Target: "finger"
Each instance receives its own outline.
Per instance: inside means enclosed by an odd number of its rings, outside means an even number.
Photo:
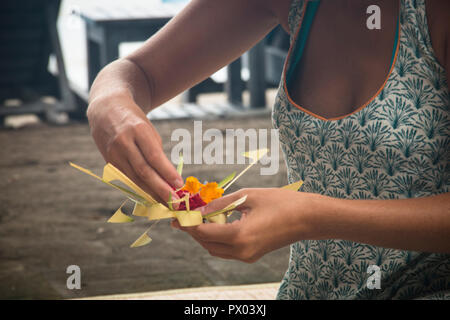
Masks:
[[[146,187],[142,180],[137,176],[132,168],[132,167],[128,160],[115,154],[117,152],[113,152],[113,156],[110,158],[112,158],[109,162],[111,163],[129,178],[135,183],[142,188],[153,198],[157,201],[159,202],[163,202],[163,200],[157,195]]]
[[[234,257],[234,249],[232,246],[220,243],[202,241],[198,239],[194,238],[202,247],[208,251],[210,255],[227,259],[233,259]]]
[[[158,174],[158,175],[170,185],[177,189],[183,186],[183,182],[182,177],[178,173],[173,165],[166,156],[160,146],[155,148],[155,146],[150,143],[150,139],[156,135],[152,134],[151,130],[146,130],[145,132],[141,131],[136,134],[136,144],[144,156],[145,159]]]
[[[193,237],[202,241],[209,242],[213,242],[232,245],[235,243],[236,237],[238,233],[238,221],[232,222],[234,223],[220,224],[212,223],[202,224],[192,227],[180,227],[179,229],[184,231],[188,233]]]
[[[181,227],[177,219],[173,218],[170,223],[171,227],[176,229],[181,230]]]
[[[156,195],[165,202],[167,202],[169,198],[169,195],[171,192],[174,198],[176,196],[172,189],[153,169],[147,162],[144,158],[135,144],[134,144],[127,150],[128,154],[128,160],[132,167],[134,172],[138,178],[142,181],[146,191],[157,194]]]
[[[151,124],[150,126],[149,126],[151,130],[159,145],[162,147],[162,142],[161,138],[159,134],[156,130]]]
[[[233,251],[232,249],[233,247],[227,244],[225,244],[214,242],[210,242],[204,241],[192,234],[190,234],[193,239],[195,240],[213,256],[214,256],[226,259],[235,259],[233,255]],[[174,228],[183,230],[178,221],[174,218],[171,222],[171,226]]]
[[[129,177],[131,179],[147,193],[156,201],[160,203],[165,203],[165,200],[159,196],[159,195],[149,188],[146,183],[136,175],[137,174],[133,171],[131,163],[127,160],[128,166],[129,166],[132,173]]]

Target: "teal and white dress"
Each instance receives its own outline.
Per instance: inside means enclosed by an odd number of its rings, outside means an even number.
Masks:
[[[338,198],[355,199],[400,199],[430,196],[450,191],[450,100],[445,71],[434,55],[427,23],[424,0],[402,0],[396,39],[391,67],[385,83],[376,96],[365,105],[349,115],[334,119],[324,119],[296,105],[289,96],[286,83],[301,53],[305,40],[305,36],[316,6],[303,0],[293,0],[289,15],[291,46],[284,69],[272,116],[273,124],[279,131],[280,140],[288,171],[289,183],[302,179],[304,183],[300,191],[320,194]],[[278,299],[395,299],[450,298],[450,255],[399,250],[340,240],[329,239],[318,241],[301,241],[291,245],[289,266],[279,288]],[[367,288],[368,268],[371,264],[380,267],[381,279],[381,289],[371,289]]]

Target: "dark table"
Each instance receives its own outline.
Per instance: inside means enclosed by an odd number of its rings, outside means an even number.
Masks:
[[[55,122],[60,112],[73,112],[76,108],[76,102],[68,82],[56,22],[61,1],[49,0],[24,0],[20,1],[10,0],[2,0],[0,4],[0,41],[2,48],[0,52],[0,126],[2,126],[6,116],[31,113],[37,115],[41,118],[50,121]],[[52,53],[55,57],[58,72],[54,74],[50,73],[48,69],[49,58]],[[19,100],[19,104],[12,108],[8,105],[11,100]],[[42,98],[48,96],[54,97],[56,101],[49,101]]]
[[[88,83],[90,87],[101,68],[119,57],[119,45],[123,42],[145,41],[154,34],[182,9],[185,3],[162,3],[157,0],[140,1],[134,0],[120,1],[108,0],[96,0],[81,7],[79,14],[86,24],[87,51],[88,63]],[[225,85],[214,82],[210,77],[187,91],[185,98],[188,102],[195,102],[199,93],[223,91],[227,93],[229,104],[242,107],[242,93],[246,85],[241,78],[241,59],[239,58],[228,66],[228,76]],[[266,87],[264,67],[264,40],[249,51],[249,60],[250,78],[248,82],[248,86],[250,93],[250,108],[265,107],[265,91]]]

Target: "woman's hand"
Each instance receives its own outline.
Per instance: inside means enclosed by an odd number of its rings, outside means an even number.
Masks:
[[[176,199],[176,194],[172,192],[172,186],[179,189],[183,184],[182,178],[165,155],[162,146],[161,138],[140,107],[130,98],[125,95],[116,94],[107,98],[102,97],[91,102],[88,111],[88,116],[92,135],[98,148],[106,161],[114,165],[159,202],[167,201],[171,192]]]
[[[285,189],[243,189],[234,193],[213,201],[201,209],[204,215],[222,208],[247,194],[246,202],[235,209],[242,212],[242,219],[226,224],[209,223],[187,228],[180,227],[176,220],[171,223],[173,227],[186,231],[212,255],[223,258],[240,260],[246,262],[254,262],[267,253],[301,240],[341,239],[388,248],[426,252],[450,253],[450,192],[428,197],[396,200],[350,200],[333,198],[317,194],[290,191]]]
[[[295,192],[290,190],[274,188],[264,189],[243,189],[213,201],[201,209],[203,215],[222,208],[247,194],[246,202],[235,209],[242,212],[241,219],[225,224],[208,223],[193,227],[181,227],[176,220],[172,221],[172,226],[187,232],[213,256],[222,258],[239,260],[250,263],[254,262],[267,253],[303,239],[309,239],[314,238],[314,233],[311,213],[314,211],[314,200],[322,196],[306,193]]]

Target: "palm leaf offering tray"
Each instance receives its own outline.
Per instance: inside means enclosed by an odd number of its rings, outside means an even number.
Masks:
[[[184,186],[174,191],[180,198],[173,201],[171,195],[166,205],[157,201],[137,185],[123,173],[111,164],[107,163],[104,167],[102,177],[97,176],[91,171],[70,162],[71,166],[93,177],[125,194],[127,198],[111,217],[107,222],[112,223],[128,223],[134,221],[133,217],[127,215],[121,210],[129,199],[134,202],[133,216],[146,218],[150,221],[154,221],[150,226],[130,247],[139,247],[148,244],[153,240],[147,235],[152,227],[157,224],[160,220],[169,218],[178,220],[179,224],[184,227],[196,226],[206,222],[223,224],[227,222],[227,218],[233,211],[237,207],[245,202],[246,195],[221,209],[203,216],[200,211],[196,209],[205,205],[215,199],[220,198],[227,189],[241,176],[264,156],[268,151],[268,149],[259,149],[243,153],[243,155],[250,159],[250,164],[242,171],[237,176],[235,171],[218,183],[214,182],[200,183],[196,177],[187,177]],[[297,191],[303,182],[299,181],[285,186],[283,188]],[[177,171],[181,176],[183,167],[183,158],[180,154],[180,160],[177,167]],[[123,183],[126,187],[120,186],[116,181]],[[177,209],[174,208],[176,203]]]

